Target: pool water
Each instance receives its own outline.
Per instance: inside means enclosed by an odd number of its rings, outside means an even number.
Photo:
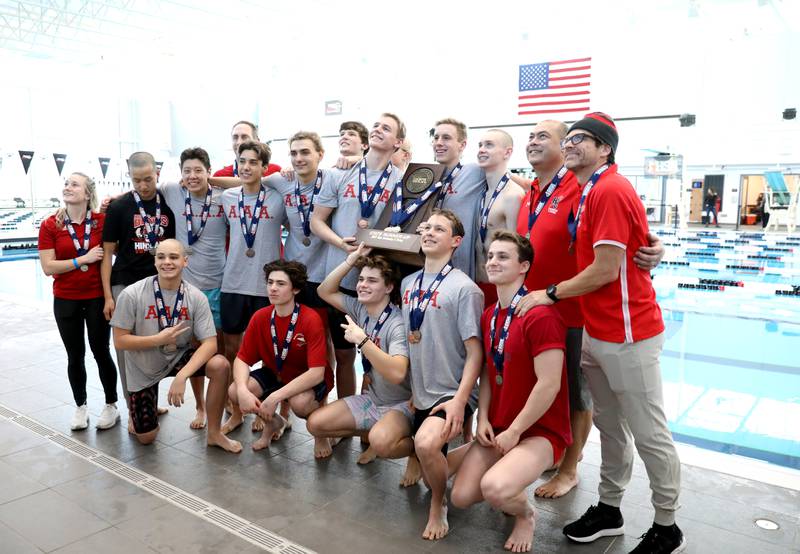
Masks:
[[[670,427],[677,440],[713,450],[756,458],[800,470],[800,294],[800,237],[727,232],[681,231],[656,229],[668,249],[664,261],[654,272],[654,284],[666,325],[666,340],[661,360],[666,411]],[[0,292],[18,299],[48,304],[52,303],[52,280],[42,274],[36,258],[0,263]]]

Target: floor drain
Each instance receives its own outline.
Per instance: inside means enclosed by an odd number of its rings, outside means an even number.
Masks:
[[[779,524],[775,522],[768,519],[762,519],[756,519],[755,522],[756,526],[762,529],[772,531],[777,530],[780,528]]]

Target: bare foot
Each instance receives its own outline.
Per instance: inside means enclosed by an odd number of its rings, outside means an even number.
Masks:
[[[132,420],[129,419],[127,429],[128,429],[128,433],[132,435],[135,435],[135,432]]]
[[[195,417],[190,424],[190,429],[201,429],[205,428],[206,424],[206,414],[204,409],[200,408],[197,409]]]
[[[157,407],[157,415],[161,416],[167,414],[169,411],[169,409],[164,407]]]
[[[260,416],[256,415],[254,420],[251,426],[251,431],[254,432],[261,432],[263,431],[265,427],[265,422]]]
[[[578,479],[577,474],[569,474],[558,472],[549,481],[535,489],[535,495],[539,497],[548,498],[558,498],[565,495],[578,484]]]
[[[425,540],[438,540],[446,536],[449,530],[447,518],[447,506],[445,501],[439,505],[432,505],[429,512],[429,519],[422,535]]]
[[[535,528],[535,510],[531,510],[530,513],[515,517],[515,525],[503,548],[512,552],[527,552],[531,551],[532,547]]]
[[[242,448],[241,444],[237,441],[230,439],[220,431],[213,435],[209,432],[207,439],[207,446],[216,446],[222,448],[222,449],[232,453],[237,453],[241,452]]]
[[[332,447],[330,439],[326,438],[315,438],[314,449],[314,454],[315,458],[320,459],[329,457],[332,453]]]
[[[285,421],[279,414],[275,414],[270,420],[268,424],[262,420],[265,424],[262,432],[262,436],[256,441],[252,445],[253,450],[258,451],[270,447],[276,435],[282,435],[282,430],[285,425]]]
[[[412,454],[407,458],[407,465],[403,476],[399,484],[403,487],[409,487],[414,485],[421,479],[421,467],[416,455]]]
[[[240,413],[239,415],[231,415],[228,420],[224,422],[221,428],[221,432],[226,435],[241,426],[243,422],[243,417]]]
[[[377,455],[373,449],[369,447],[358,457],[357,463],[362,465],[370,463],[376,459]]]

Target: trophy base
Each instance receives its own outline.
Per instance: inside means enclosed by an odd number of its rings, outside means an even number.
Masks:
[[[356,232],[356,243],[363,242],[374,251],[378,251],[391,260],[400,263],[420,267],[424,266],[424,259],[420,251],[421,235],[398,232],[389,232],[378,229],[363,229]]]

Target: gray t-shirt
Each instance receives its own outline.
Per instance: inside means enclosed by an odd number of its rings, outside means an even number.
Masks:
[[[393,311],[384,323],[377,336],[376,345],[391,356],[398,355],[409,357],[405,328],[401,311],[399,307],[393,305]],[[377,406],[392,406],[408,400],[411,396],[410,379],[410,371],[406,376],[404,382],[398,385],[390,382],[383,377],[374,367],[371,373],[372,380],[368,393],[373,401]],[[346,311],[357,324],[364,328],[364,322],[368,316],[367,310],[358,300],[343,294]],[[369,325],[364,329],[369,337],[375,327],[378,318],[370,317]]]
[[[481,338],[480,319],[484,302],[482,290],[459,269],[453,269],[441,283],[429,302],[420,331],[423,339],[417,344],[408,343],[414,404],[417,409],[428,409],[444,397],[453,396],[457,391],[461,380],[466,359],[465,341],[473,337]],[[410,330],[409,319],[411,293],[420,270],[404,278],[401,286],[403,318],[406,332]],[[436,277],[436,273],[424,273],[422,287],[423,293]],[[474,409],[477,405],[477,384],[470,397],[469,405]]]
[[[178,337],[176,352],[168,354],[157,348],[142,350],[124,350],[128,392],[137,392],[157,383],[167,375],[190,347],[192,339],[203,340],[217,335],[211,311],[206,296],[198,289],[184,280],[185,292],[179,322],[188,321],[191,329]],[[147,277],[124,289],[117,300],[115,310],[110,326],[131,331],[135,336],[153,336],[160,332],[153,286],[153,277]],[[169,316],[174,305],[178,290],[166,290],[162,288],[165,305]]]
[[[287,181],[278,172],[262,180],[264,184],[277,192],[283,200],[289,227],[288,235],[284,247],[284,259],[301,262],[306,266],[309,283],[321,283],[326,275],[326,258],[329,245],[312,233],[309,237],[311,242],[308,247],[303,244],[304,234],[295,196],[295,181]],[[311,183],[300,187],[301,200],[306,207],[311,199],[316,178]],[[322,187],[331,179],[331,173],[327,170],[322,170]],[[317,204],[323,189],[321,189],[313,201]]]
[[[348,170],[331,170],[332,178],[324,186],[317,201],[319,206],[334,208],[329,223],[333,231],[341,237],[354,236],[359,229],[358,222],[361,218],[361,209],[359,199],[359,163]],[[387,204],[391,199],[395,184],[402,178],[401,172],[393,165],[391,175],[385,181],[384,190],[370,218],[368,227],[373,228]],[[345,260],[347,253],[338,247],[330,246],[327,253],[326,264],[326,275]],[[355,290],[358,276],[358,271],[354,268],[345,277],[340,284],[344,289]],[[373,186],[381,176],[382,171],[367,170],[368,188],[371,192]]]
[[[280,250],[282,225],[286,216],[281,196],[276,192],[268,188],[259,216],[260,217],[253,246],[255,254],[252,258],[246,256],[247,247],[240,221],[238,204],[241,187],[225,190],[221,197],[225,215],[230,227],[229,249],[223,276],[221,292],[263,297],[267,296],[266,284],[263,268],[265,264],[280,258]],[[246,194],[244,200],[246,223],[249,224],[258,193],[250,195]]]
[[[221,287],[225,263],[225,246],[227,230],[227,222],[221,202],[222,190],[212,187],[211,205],[205,228],[199,238],[191,247],[188,266],[184,269],[183,278],[203,291]],[[187,226],[185,215],[185,194],[189,194],[179,183],[165,183],[159,187],[168,205],[175,215],[176,223],[176,239],[189,247]],[[201,199],[191,198],[193,229],[195,235],[200,230],[202,209],[205,201],[205,196]]]
[[[452,259],[453,265],[474,280],[476,272],[475,245],[478,235],[480,204],[485,188],[485,173],[476,163],[463,164],[461,170],[452,183],[443,193],[440,207],[453,211],[463,224],[465,233],[462,243],[455,251]]]

